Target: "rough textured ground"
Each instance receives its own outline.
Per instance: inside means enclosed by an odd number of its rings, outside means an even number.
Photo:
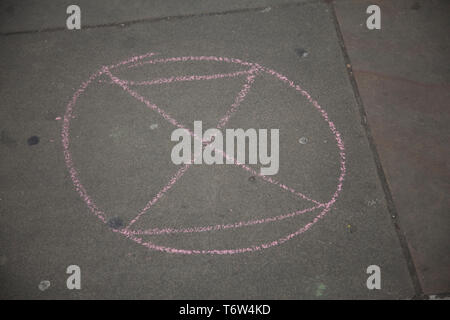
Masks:
[[[394,6],[385,1],[377,2],[382,9],[382,30],[369,31],[365,27],[367,3],[348,1],[264,1],[95,1],[81,1],[82,31],[65,30],[66,4],[41,1],[25,5],[7,1],[1,3],[0,97],[1,156],[0,169],[0,297],[5,298],[64,298],[303,299],[407,299],[426,294],[441,294],[449,291],[448,232],[448,116],[446,112],[448,89],[448,22],[443,18],[450,8],[443,2],[400,1]],[[250,70],[248,65],[205,57],[229,57],[262,65],[247,94],[223,128],[280,128],[280,169],[271,184],[251,171],[232,165],[194,165],[184,170],[170,162],[172,124],[166,115],[191,129],[195,120],[202,120],[204,129],[214,127],[230,108],[247,80],[248,74],[215,79],[120,87],[105,71],[87,84],[88,78],[103,68],[152,51],[157,54],[137,62],[185,56],[187,61],[143,64],[129,68],[133,63],[109,69],[113,77],[135,82],[180,76],[226,74]],[[66,289],[66,267],[73,264],[82,268],[82,290]],[[382,290],[367,290],[367,266],[381,266]],[[146,210],[131,227],[135,234],[122,231],[147,206]],[[160,114],[144,103],[158,105]],[[72,98],[85,82],[82,94]],[[259,172],[260,165],[249,166]]]

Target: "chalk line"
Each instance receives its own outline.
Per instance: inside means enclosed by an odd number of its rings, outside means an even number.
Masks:
[[[250,226],[272,222],[281,221],[285,219],[290,218],[306,213],[311,212],[319,208],[327,206],[326,204],[322,204],[316,206],[286,214],[281,215],[262,219],[257,219],[233,223],[225,224],[212,225],[199,227],[181,228],[155,228],[144,230],[129,230],[126,232],[135,235],[159,235],[163,234],[184,233],[194,233],[223,230]]]
[[[150,201],[147,204],[135,218],[131,220],[126,229],[129,229],[139,218],[157,202],[164,194],[174,186],[178,179],[182,177],[187,170],[191,165],[192,164],[186,164],[182,166],[181,166],[179,170],[176,173],[169,181],[163,189],[159,191],[155,197]]]
[[[243,248],[215,250],[199,250],[179,249],[156,245],[150,242],[145,242],[140,238],[131,233],[132,231],[126,228],[112,230],[123,234],[128,238],[151,249],[172,253],[193,254],[232,254],[257,251],[279,245],[308,230],[318,221],[324,217],[336,201],[342,189],[346,171],[346,160],[344,143],[340,134],[326,112],[309,94],[298,85],[273,70],[262,67],[258,64],[247,62],[237,59],[210,56],[165,58],[146,61],[141,61],[156,54],[150,53],[134,57],[114,65],[106,67],[95,73],[85,82],[80,86],[67,106],[61,134],[65,160],[72,180],[76,189],[89,208],[102,222],[106,223],[105,213],[96,206],[79,180],[77,171],[74,166],[69,147],[69,136],[70,122],[73,117],[73,109],[79,96],[83,94],[88,85],[98,77],[105,73],[117,84],[132,96],[145,104],[151,109],[158,112],[165,120],[180,128],[187,130],[192,136],[196,136],[163,110],[159,108],[131,89],[119,79],[111,74],[110,70],[122,66],[127,66],[131,68],[146,64],[159,63],[193,61],[208,61],[233,63],[252,67],[271,75],[298,91],[316,108],[327,123],[330,130],[334,135],[339,150],[340,162],[340,173],[336,190],[330,201],[325,204],[316,201],[317,206],[303,210],[312,210],[320,207],[324,208],[311,222],[296,231],[274,241]],[[286,215],[238,223],[233,225],[249,225],[263,223],[262,221],[272,222],[299,214],[300,210]],[[171,188],[188,167],[181,167],[165,188]],[[277,183],[284,189],[295,193],[294,190],[268,177],[256,174],[267,181],[273,183]],[[216,226],[209,226],[205,227],[223,229],[231,228],[231,224]],[[234,159],[235,164],[240,166],[250,172],[251,168],[239,163]],[[178,230],[191,230],[191,227]],[[157,195],[154,199],[158,199],[162,197]],[[174,183],[170,184],[173,179]]]
[[[166,78],[159,78],[151,80],[142,81],[138,81],[122,80],[123,83],[130,86],[147,86],[154,85],[169,84],[175,82],[187,82],[192,81],[213,80],[227,78],[231,78],[254,73],[250,70],[245,70],[241,71],[238,71],[230,73],[225,73],[202,75],[194,75],[174,76]],[[99,82],[106,82],[103,80],[99,80]],[[110,83],[113,84],[112,80]]]
[[[133,97],[142,102],[150,108],[158,112],[166,120],[173,125],[179,128],[184,129],[193,137],[201,141],[205,144],[211,143],[211,141],[206,141],[201,138],[203,137],[198,137],[190,130],[163,110],[154,104],[153,104],[141,95],[127,86],[123,80],[115,76],[105,67],[104,72],[110,77],[113,82],[121,87]],[[221,153],[224,157],[228,159],[236,165],[242,168],[253,175],[261,178],[265,181],[278,186],[284,190],[288,191],[297,196],[305,200],[312,202],[317,205],[322,205],[324,204],[311,198],[283,184],[272,178],[262,175],[255,170],[244,164],[239,162],[233,157],[228,155],[222,150],[215,149],[216,151]],[[236,112],[239,106],[245,98],[251,87],[254,82],[258,69],[257,67],[253,67],[250,71],[251,75],[247,77],[246,81],[241,90],[236,97],[235,101],[225,115],[219,122],[218,127],[225,126],[232,114]]]

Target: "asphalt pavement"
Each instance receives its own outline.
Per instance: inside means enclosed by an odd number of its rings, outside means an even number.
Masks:
[[[128,1],[110,1],[80,1],[82,30],[66,30],[66,2],[39,1],[27,4],[5,1],[1,3],[0,96],[1,157],[0,168],[0,298],[13,299],[406,299],[449,293],[448,234],[448,138],[448,103],[441,95],[448,94],[448,84],[441,89],[433,119],[439,118],[440,143],[429,148],[441,155],[432,174],[439,199],[429,198],[434,204],[429,226],[425,228],[422,208],[412,212],[405,207],[419,197],[419,192],[409,197],[400,191],[414,188],[407,172],[397,171],[393,165],[405,153],[397,153],[409,135],[395,148],[383,142],[399,134],[382,129],[378,101],[387,111],[394,102],[382,98],[384,90],[391,89],[391,97],[403,90],[369,77],[393,70],[395,77],[404,69],[394,68],[402,54],[372,50],[371,44],[386,41],[392,46],[407,32],[388,21],[400,14],[404,24],[414,24],[407,14],[431,16],[450,9],[445,4],[413,6],[413,1],[401,1],[404,7],[385,10],[386,1],[378,1],[383,13],[382,30],[365,30],[366,4],[352,5],[353,1]],[[258,174],[262,165],[208,164],[176,165],[171,160],[171,133],[179,126],[193,129],[194,121],[202,121],[204,130],[223,124],[221,128],[279,129],[279,170],[277,175],[262,177]],[[407,72],[400,77],[413,79],[429,71],[422,83],[449,83],[448,70],[437,65],[433,68]],[[66,268],[76,264],[81,270],[81,290],[68,290]],[[448,59],[448,35],[441,34],[435,49],[426,59]],[[381,268],[381,289],[367,288],[367,268],[373,264]],[[440,14],[434,23],[448,26]],[[406,128],[415,128],[418,123],[403,121]],[[385,111],[386,122],[397,117]],[[418,110],[427,104],[425,99],[415,105]],[[420,34],[425,38],[432,26]],[[402,63],[415,66],[415,60]],[[425,192],[431,187],[419,185]]]

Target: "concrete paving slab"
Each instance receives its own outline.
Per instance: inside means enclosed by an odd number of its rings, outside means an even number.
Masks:
[[[2,298],[122,298],[247,299],[251,298],[296,299],[407,299],[415,294],[405,258],[390,216],[371,150],[363,128],[329,5],[316,2],[262,12],[255,11],[131,25],[123,28],[97,28],[74,32],[62,31],[2,36],[0,88],[4,106],[0,112],[2,136],[0,241],[2,245]],[[208,126],[217,122],[222,112],[232,105],[246,81],[246,76],[133,87],[134,97],[104,73],[91,82],[73,105],[73,113],[67,113],[66,107],[81,84],[101,68],[149,52],[158,52],[154,59],[172,57],[234,57],[266,67],[256,78],[239,109],[230,119],[227,128],[280,128],[280,172],[272,178],[296,190],[296,194],[236,166],[222,165],[192,165],[132,227],[149,233],[125,235],[120,232],[171,178],[180,167],[170,163],[172,125],[143,102],[153,100],[190,129],[194,120],[204,120]],[[116,68],[112,73],[123,80],[138,81],[176,75],[231,73],[246,65],[192,58],[189,62],[150,63],[138,68]],[[339,192],[343,156],[336,138],[322,112],[306,98],[306,91],[323,109],[345,143],[345,179]],[[233,225],[238,221],[262,221],[248,225],[195,232],[151,234],[153,230],[187,229],[200,226]],[[72,264],[80,266],[82,273],[82,290],[68,290],[66,268]],[[366,287],[367,267],[374,264],[381,267],[382,290],[370,290]],[[67,169],[71,164],[63,150],[61,131],[70,119],[70,152],[77,175]],[[330,204],[329,210],[318,208],[271,223],[271,218],[311,208],[316,202]],[[189,254],[169,253],[148,249],[148,243],[177,249]],[[303,93],[284,79],[271,72],[272,68],[302,87]],[[45,291],[37,287],[44,279],[51,283]],[[39,137],[39,143],[30,145],[26,141],[33,136]],[[243,253],[232,251],[240,248],[251,248]],[[338,189],[339,197],[330,202]]]
[[[448,30],[450,26],[448,17],[450,10],[449,2],[443,1],[429,2],[425,1],[338,1],[336,5],[337,14],[354,73],[373,135],[399,217],[399,226],[406,239],[415,264],[422,289],[425,294],[450,293],[450,236],[449,168],[450,140],[448,102],[450,97],[449,70],[450,45]],[[370,4],[379,4],[382,14],[382,30],[369,31],[365,26],[365,9]]]

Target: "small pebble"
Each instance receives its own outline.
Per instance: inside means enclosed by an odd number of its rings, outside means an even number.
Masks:
[[[47,290],[50,286],[50,281],[46,280],[44,280],[40,282],[38,286],[39,290],[43,291]]]
[[[309,140],[305,137],[301,137],[299,140],[299,143],[302,144],[306,144],[308,141]]]

